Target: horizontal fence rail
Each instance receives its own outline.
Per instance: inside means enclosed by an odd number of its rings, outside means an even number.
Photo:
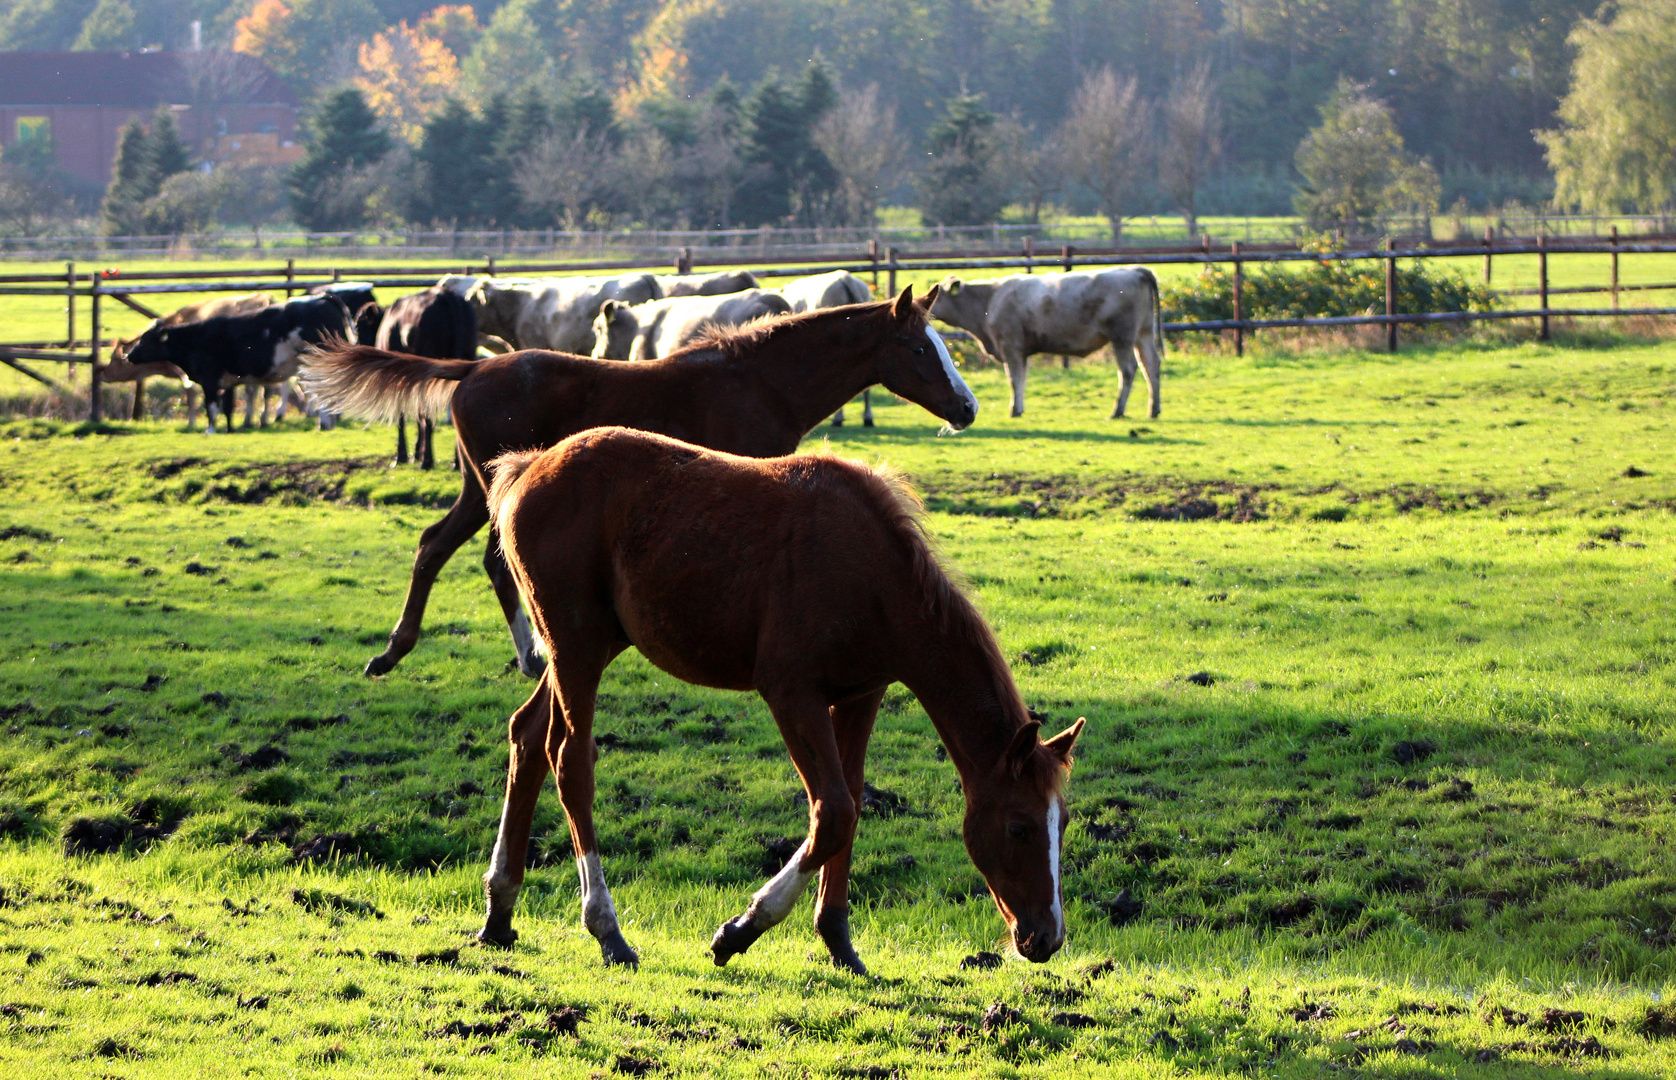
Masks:
[[[1636,235],[1505,237],[1487,233],[1482,239],[1421,245],[1396,239],[1380,247],[1356,246],[1333,250],[1306,249],[1289,242],[1216,242],[1202,235],[1195,246],[1038,245],[1042,230],[1015,235],[998,226],[960,230],[911,230],[922,245],[911,251],[882,240],[888,233],[856,238],[821,255],[787,244],[766,252],[705,242],[628,257],[522,261],[496,257],[397,265],[297,266],[293,257],[264,268],[125,271],[111,267],[82,272],[70,261],[62,272],[0,274],[0,297],[64,298],[67,330],[63,340],[0,343],[0,363],[66,396],[81,393],[18,362],[26,360],[66,362],[73,379],[77,364],[89,363],[90,416],[100,419],[101,349],[114,341],[104,330],[102,302],[116,302],[149,319],[159,314],[138,297],[266,291],[290,296],[324,284],[354,280],[389,289],[427,289],[443,275],[540,276],[644,270],[661,262],[681,275],[722,267],[748,267],[759,279],[772,280],[843,270],[868,277],[894,294],[899,276],[947,271],[1020,270],[1029,273],[1094,268],[1124,264],[1232,266],[1233,319],[1164,322],[1166,332],[1232,332],[1236,353],[1242,353],[1245,333],[1273,329],[1385,326],[1387,349],[1396,351],[1398,326],[1535,319],[1545,340],[1554,317],[1676,316],[1676,306],[1622,307],[1617,300],[1621,292],[1676,291],[1676,283],[1620,283],[1619,256],[1676,254],[1676,234],[1665,232]],[[1250,264],[1375,261],[1385,265],[1385,313],[1257,319],[1243,315],[1243,269]],[[1491,290],[1498,297],[1538,296],[1538,307],[1447,312],[1399,312],[1396,300],[1396,266],[1399,260],[1482,258],[1488,287],[1493,257],[1537,255],[1538,287]],[[1610,284],[1550,287],[1548,272],[1550,256],[1611,255]],[[1554,308],[1550,296],[1605,293],[1612,295],[1611,308]],[[78,300],[87,304],[88,335],[77,335]],[[978,241],[967,248],[940,249],[936,244],[952,239]],[[664,233],[645,237],[711,238],[715,235]],[[735,231],[723,237],[761,236],[764,230]],[[970,337],[959,331],[945,334],[950,341]],[[143,386],[136,385],[136,416]]]

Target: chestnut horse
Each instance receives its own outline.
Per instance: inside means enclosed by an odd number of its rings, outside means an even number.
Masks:
[[[865,751],[885,688],[899,680],[922,702],[959,773],[967,804],[963,832],[969,855],[986,880],[1020,954],[1045,962],[1065,937],[1059,857],[1067,816],[1062,787],[1083,720],[1043,743],[989,627],[937,562],[923,530],[916,498],[895,478],[825,453],[759,460],[706,450],[665,437],[623,428],[600,428],[571,437],[550,450],[507,453],[494,462],[489,504],[510,569],[551,660],[544,683],[511,719],[508,788],[486,888],[489,907],[481,941],[512,945],[511,915],[522,881],[533,814],[545,772],[555,772],[578,863],[585,926],[599,941],[606,964],[639,962],[621,934],[602,872],[592,814],[597,746],[592,734],[597,687],[605,667],[630,645],[676,678],[705,686],[758,692],[770,707],[808,794],[809,835],[788,864],[753,896],[749,909],[717,930],[710,949],[721,966],[787,916],[813,875],[821,873],[814,922],[836,963],[864,975],[848,928],[848,874],[863,787]]]
[[[699,445],[760,458],[790,453],[823,418],[875,382],[930,411],[958,430],[974,421],[978,405],[925,314],[936,296],[936,287],[918,304],[908,287],[894,300],[834,308],[714,332],[665,358],[628,364],[531,349],[477,361],[426,359],[351,345],[318,351],[306,361],[302,379],[312,395],[332,409],[371,419],[390,419],[400,411],[436,410],[447,402],[465,460],[462,491],[445,518],[422,532],[404,610],[384,652],[367,662],[366,675],[385,675],[415,646],[431,586],[449,557],[489,521],[482,465],[507,450],[547,447],[591,426],[620,425],[664,433]],[[537,676],[543,666],[498,545],[490,540],[483,561],[512,633],[520,669]]]

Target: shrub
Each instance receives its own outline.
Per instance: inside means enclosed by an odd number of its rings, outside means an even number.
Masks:
[[[1242,295],[1243,316],[1248,319],[1277,319],[1351,316],[1384,312],[1384,267],[1376,261],[1268,263],[1245,274]],[[1419,262],[1411,265],[1397,264],[1397,313],[1488,311],[1494,306],[1494,295],[1488,288],[1451,273],[1432,271]],[[1233,274],[1222,266],[1210,266],[1199,277],[1163,285],[1161,300],[1166,321],[1209,321],[1233,319]]]

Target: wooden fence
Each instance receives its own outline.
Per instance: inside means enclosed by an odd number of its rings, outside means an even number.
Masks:
[[[1508,240],[1487,232],[1481,241],[1400,248],[1389,240],[1382,246],[1318,252],[1284,244],[1218,244],[1205,236],[1197,248],[1081,248],[1066,244],[1039,250],[1030,236],[1019,247],[911,252],[871,241],[852,258],[766,260],[748,267],[759,279],[770,280],[843,270],[870,277],[874,286],[894,295],[899,275],[972,270],[1067,271],[1125,264],[1154,265],[1187,264],[1232,266],[1233,319],[1164,323],[1166,332],[1232,332],[1236,352],[1243,354],[1245,334],[1261,329],[1384,325],[1388,351],[1398,350],[1398,326],[1514,319],[1535,319],[1540,339],[1549,339],[1553,317],[1676,316],[1676,307],[1623,307],[1621,293],[1676,288],[1676,284],[1621,284],[1618,259],[1625,254],[1676,254],[1676,235],[1618,236],[1616,228],[1605,238],[1540,237]],[[66,335],[61,341],[0,343],[0,362],[58,391],[70,389],[22,362],[89,363],[90,419],[101,420],[101,350],[113,343],[103,324],[105,304],[115,302],[151,319],[160,314],[139,297],[166,297],[171,294],[283,291],[287,296],[336,281],[366,281],[381,289],[427,288],[443,274],[527,275],[617,272],[646,268],[645,261],[503,262],[491,257],[473,264],[315,268],[296,266],[294,258],[266,269],[123,272],[114,268],[81,272],[70,262],[62,273],[0,275],[0,296],[63,296],[66,306]],[[1385,272],[1385,313],[1332,317],[1256,319],[1244,318],[1244,267],[1250,263],[1382,261]],[[1397,307],[1397,260],[1482,259],[1484,283],[1492,284],[1494,257],[1536,255],[1538,287],[1500,291],[1505,297],[1536,295],[1538,306],[1473,312],[1398,312]],[[1585,254],[1610,256],[1610,281],[1597,285],[1549,288],[1549,258]],[[676,274],[740,265],[725,252],[683,247],[673,254]],[[1553,309],[1551,295],[1610,294],[1610,307]],[[89,337],[80,340],[76,332],[78,300],[88,304]]]

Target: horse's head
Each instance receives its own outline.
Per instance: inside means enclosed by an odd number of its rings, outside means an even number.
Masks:
[[[1064,944],[1065,928],[1060,877],[1062,844],[1068,816],[1062,789],[1074,745],[1086,721],[1080,717],[1074,725],[1044,743],[1039,736],[1040,724],[1032,721],[1021,728],[995,768],[986,776],[966,784],[967,809],[962,832],[969,855],[986,880],[1019,953],[1033,962],[1045,962]]]
[[[979,410],[977,400],[957,370],[945,344],[929,322],[929,309],[938,297],[938,287],[934,285],[922,301],[915,302],[910,286],[905,288],[890,306],[889,314],[892,324],[878,357],[879,382],[893,393],[917,404],[943,419],[956,430],[970,426]]]

